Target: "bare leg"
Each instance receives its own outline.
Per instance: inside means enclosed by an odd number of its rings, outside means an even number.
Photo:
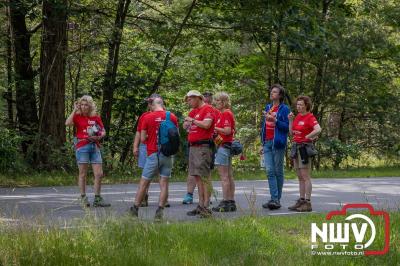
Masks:
[[[135,206],[139,207],[141,203],[146,192],[146,187],[149,185],[150,181],[142,177],[140,181],[139,187],[137,193],[136,192],[135,202]]]
[[[195,179],[198,187],[199,201],[199,205],[200,207],[204,207],[204,194],[205,188],[203,182],[199,176],[195,176]]]
[[[79,172],[78,183],[80,190],[81,195],[85,195],[86,193],[86,179],[88,168],[88,164],[80,164],[78,165],[79,169]]]
[[[305,194],[305,199],[306,199],[310,200],[311,198],[312,189],[312,185],[310,173],[311,169],[307,168],[303,169],[299,169],[301,170],[301,174],[303,178],[304,182],[304,184],[305,190],[304,188]]]
[[[164,207],[167,201],[168,197],[168,187],[169,179],[166,177],[160,177],[160,183],[159,181],[161,193],[160,194],[159,205],[160,207]]]
[[[195,177],[191,176],[188,176],[187,181],[187,193],[189,193],[193,194],[196,186],[196,181]]]
[[[229,169],[228,176],[230,181],[229,192],[229,196],[228,200],[234,200],[235,190],[235,185],[233,177],[233,170],[231,165],[230,164]]]
[[[94,191],[95,195],[100,195],[101,191],[101,179],[103,176],[102,164],[92,164],[92,168],[94,175]]]
[[[229,167],[227,166],[217,166],[218,172],[221,179],[222,184],[223,200],[229,200],[230,196],[230,188],[231,186],[229,178]]]
[[[305,198],[305,181],[302,175],[301,169],[296,169],[297,174],[299,181],[299,186],[300,198]]]
[[[208,177],[203,178],[206,180],[202,181],[204,180],[201,180],[203,184],[203,193],[204,204],[203,202],[204,207],[208,208],[209,207],[210,199],[211,195],[212,187],[211,179]]]

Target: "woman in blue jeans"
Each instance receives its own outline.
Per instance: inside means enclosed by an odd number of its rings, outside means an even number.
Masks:
[[[285,96],[285,90],[280,84],[273,84],[270,89],[270,99],[272,103],[267,104],[264,111],[264,119],[261,131],[261,140],[263,147],[261,151],[264,155],[265,167],[269,185],[271,198],[269,202],[263,204],[263,207],[272,210],[281,208],[280,202],[284,180],[284,174],[283,170],[284,164],[284,159],[289,129],[289,124],[288,115],[290,111],[289,107],[283,103]]]

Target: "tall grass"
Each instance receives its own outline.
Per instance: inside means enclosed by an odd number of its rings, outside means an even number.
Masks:
[[[80,227],[67,229],[0,225],[0,265],[7,265],[399,265],[400,261],[400,213],[391,213],[391,249],[389,254],[377,257],[315,256],[310,255],[310,228],[311,222],[324,222],[324,214],[312,214],[291,216],[247,217],[231,220],[214,219],[197,222],[171,223],[163,223],[159,224],[138,222],[129,217],[125,217],[118,219],[97,220],[92,217],[80,223]],[[378,238],[382,235],[378,231]]]

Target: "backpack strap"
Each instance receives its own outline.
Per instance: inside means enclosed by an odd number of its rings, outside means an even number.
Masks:
[[[165,121],[170,121],[170,111],[166,111],[166,117]]]

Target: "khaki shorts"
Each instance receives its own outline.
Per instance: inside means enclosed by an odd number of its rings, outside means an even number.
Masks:
[[[211,172],[212,154],[212,149],[208,146],[191,146],[189,150],[189,175],[192,176],[209,177],[209,176]]]
[[[299,148],[297,148],[297,155],[295,159],[293,159],[294,170],[295,169],[311,169],[311,164],[312,158],[310,157],[308,158],[308,162],[307,164],[303,164],[303,163],[300,156]]]

